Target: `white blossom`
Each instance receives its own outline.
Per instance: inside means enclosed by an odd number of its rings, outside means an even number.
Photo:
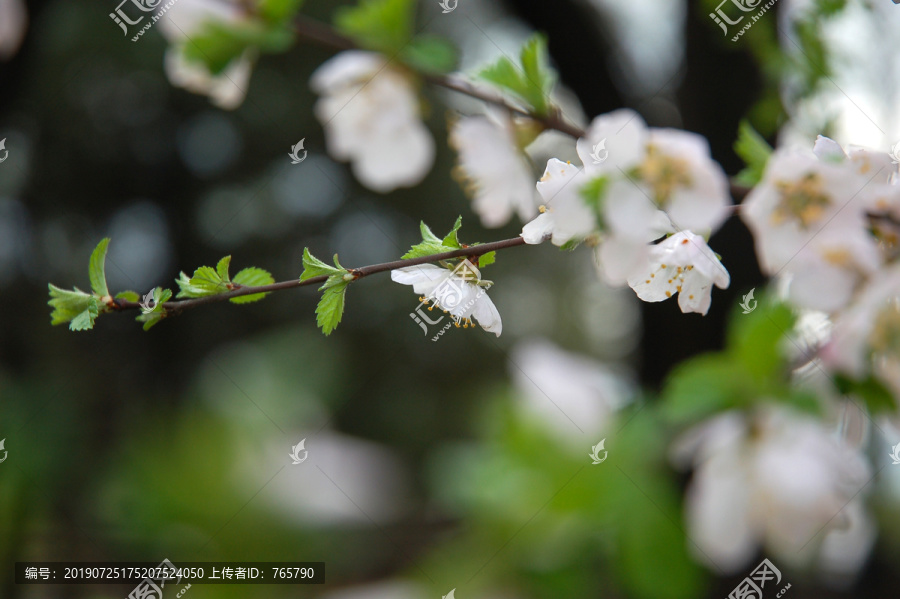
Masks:
[[[816,140],[813,151],[820,160],[851,166],[859,175],[870,178],[876,183],[887,183],[895,179],[894,175],[897,171],[897,166],[889,153],[872,150],[858,146],[850,145],[845,149],[835,141],[827,137],[819,135]]]
[[[519,147],[516,137],[515,123],[507,112],[491,111],[485,116],[461,117],[450,126],[449,141],[459,154],[459,165],[455,172],[464,182],[473,199],[473,209],[479,215],[484,226],[490,228],[504,226],[515,212],[523,222],[534,218],[537,212],[537,201],[532,170],[529,159]]]
[[[511,353],[509,369],[521,400],[517,405],[523,412],[542,424],[563,440],[573,442],[581,451],[585,443],[582,433],[596,442],[600,440],[597,436],[610,429],[617,411],[632,401],[633,388],[624,378],[605,365],[584,356],[565,351],[545,340],[522,343]]]
[[[537,190],[545,202],[540,216],[523,227],[522,236],[527,243],[534,244],[541,243],[547,234],[551,236],[551,241],[554,245],[561,246],[574,239],[580,239],[590,234],[597,229],[596,217],[581,195],[581,187],[587,180],[582,170],[572,164],[555,159],[549,159],[543,176],[537,184]]]
[[[457,269],[453,270],[429,264],[406,267],[392,271],[391,276],[393,281],[406,285],[412,285],[415,292],[421,296],[420,301],[431,302],[434,307],[450,313],[458,323],[463,322],[467,328],[473,319],[478,322],[485,331],[492,332],[499,337],[502,331],[502,321],[498,311],[486,292],[486,288],[490,283],[482,280],[479,269],[467,262]]]
[[[249,18],[246,10],[238,0],[180,0],[166,11],[159,22],[162,34],[172,44],[166,52],[164,64],[166,73],[172,85],[183,88],[192,93],[209,96],[211,101],[220,108],[230,110],[239,107],[245,99],[255,58],[254,52],[249,50],[229,64],[221,73],[212,74],[204,63],[188,60],[185,55],[185,46],[192,43],[191,38],[200,33],[210,23],[220,22],[234,24]]]
[[[359,181],[372,190],[385,193],[400,187],[409,187],[418,184],[430,170],[435,157],[435,142],[421,119],[418,95],[409,74],[390,65],[387,58],[377,53],[352,50],[343,52],[322,64],[313,74],[310,81],[312,89],[321,96],[313,110],[324,127],[329,153],[337,159],[351,162],[353,171]]]
[[[856,378],[864,378],[871,371],[892,389],[895,394],[900,395],[900,265],[893,265],[874,276],[852,304],[836,317],[831,338],[820,353],[825,365],[831,369],[844,372]]]
[[[679,306],[684,313],[695,312],[705,315],[710,307],[713,284],[720,289],[726,289],[730,283],[730,276],[715,254],[708,246],[703,238],[688,231],[682,231],[651,247],[644,267],[628,278],[628,283],[642,300],[650,302],[664,301],[677,293]]]
[[[861,451],[841,444],[830,431],[817,420],[780,406],[768,405],[749,416],[736,412],[726,412],[688,431],[673,447],[673,457],[683,465],[693,464],[694,474],[686,495],[686,518],[689,536],[700,550],[697,557],[731,573],[747,568],[761,545],[781,559],[795,561],[798,552],[813,541],[820,531],[827,545],[831,530],[853,530],[868,535],[867,542],[859,542],[857,546],[870,547],[875,531],[850,518],[862,511],[847,504],[862,501],[857,495],[870,479],[870,466]]]
[[[24,2],[20,0],[0,0],[0,60],[8,60],[16,54],[25,36],[28,23],[28,14]]]
[[[837,310],[846,303],[866,275],[879,267],[881,260],[876,241],[869,233],[865,209],[871,202],[864,191],[870,182],[847,163],[817,160],[812,154],[777,150],[770,158],[762,181],[747,197],[742,208],[742,217],[754,235],[757,254],[763,272],[770,275],[783,274],[791,277],[787,295],[799,307],[831,311]],[[823,152],[824,143],[820,142],[819,152]]]
[[[648,128],[637,112],[622,109],[595,118],[584,136],[575,144],[584,169],[554,159],[549,161],[544,175],[537,187],[546,204],[544,213],[523,229],[522,235],[527,243],[539,243],[548,235],[557,246],[592,236],[596,242],[595,259],[601,276],[611,285],[622,285],[634,277],[647,275],[643,271],[650,257],[650,242],[664,235],[682,231],[709,233],[718,228],[727,216],[729,201],[727,178],[719,165],[712,160],[707,142],[699,135],[682,131]]]
[[[589,177],[605,176],[611,181],[603,199],[604,223],[616,234],[653,239],[663,232],[687,229],[707,234],[719,227],[727,216],[730,202],[727,178],[722,169],[711,157],[708,142],[701,135],[672,129],[647,128],[640,116],[629,110],[620,110],[596,118],[586,133],[575,145]],[[591,155],[595,146],[604,141],[610,155],[598,165]]]

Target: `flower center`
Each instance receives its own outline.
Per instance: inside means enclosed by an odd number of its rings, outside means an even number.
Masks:
[[[821,189],[821,182],[815,173],[809,173],[797,181],[780,181],[775,184],[780,195],[780,199],[771,217],[773,225],[779,225],[790,219],[798,221],[800,225],[804,229],[821,218],[826,208],[832,204],[831,200]]]
[[[655,145],[648,144],[646,158],[639,168],[639,174],[645,183],[651,187],[656,202],[662,207],[669,199],[675,188],[680,186],[686,187],[691,185],[690,166],[688,161],[661,153]]]

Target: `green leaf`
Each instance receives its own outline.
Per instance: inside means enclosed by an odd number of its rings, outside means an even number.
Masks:
[[[275,281],[272,275],[265,270],[253,267],[249,267],[242,270],[235,275],[233,283],[239,285],[252,287],[273,284]],[[250,295],[235,297],[230,299],[229,301],[236,304],[242,304],[254,302],[263,299],[268,293],[259,293]]]
[[[129,302],[140,302],[141,296],[137,293],[133,291],[123,291],[116,294],[115,299],[122,299]]]
[[[189,278],[184,272],[181,272],[179,277],[176,281],[181,289],[177,296],[179,298],[193,298],[202,297],[224,293],[230,290],[228,283],[222,279],[216,269],[208,266],[201,266],[195,271],[193,276]],[[218,263],[221,267],[222,262]]]
[[[428,256],[455,250],[461,248],[457,233],[461,225],[461,217],[458,217],[452,230],[442,239],[435,236],[428,226],[422,221],[420,226],[423,242],[412,246],[410,250],[402,256],[402,259],[409,259]]]
[[[88,305],[86,309],[74,317],[71,321],[69,327],[70,331],[80,331],[92,329],[95,321],[99,313],[99,306],[95,297],[90,297],[88,301]]]
[[[326,336],[330,335],[335,329],[341,321],[344,310],[345,300],[345,293],[349,282],[345,281],[340,281],[325,289],[319,302],[316,309],[317,319],[317,323]]]
[[[458,51],[452,43],[444,38],[432,35],[422,35],[415,38],[409,45],[405,46],[401,54],[401,60],[416,70],[428,73],[439,74],[451,72],[456,68],[458,61]]]
[[[110,238],[106,238],[101,240],[92,253],[90,258],[89,267],[89,274],[91,286],[94,293],[101,297],[109,296],[105,272],[105,261]]]
[[[496,261],[496,251],[492,251],[484,254],[479,257],[478,262],[478,268],[481,269],[492,264]]]
[[[457,234],[458,231],[461,226],[462,218],[459,216],[450,232],[443,238],[442,243],[445,247],[446,246],[458,249],[462,247],[461,246]]]
[[[834,377],[836,386],[844,395],[855,395],[863,400],[871,414],[892,413],[897,410],[897,403],[891,392],[877,379],[871,375],[859,381],[840,374]]]
[[[247,21],[239,23],[224,23],[220,21],[208,21],[201,30],[182,46],[185,58],[189,61],[203,63],[213,75],[221,74],[234,60],[241,58],[248,49],[253,48],[264,53],[280,53],[290,48],[294,41],[294,33],[287,24],[275,25],[258,21]]]
[[[415,4],[414,0],[361,0],[356,7],[344,7],[338,10],[335,16],[335,25],[340,33],[350,38],[362,47],[391,55],[401,51],[413,35]]]
[[[137,316],[136,320],[143,323],[143,330],[147,331],[164,318],[167,314],[164,305],[172,296],[172,291],[168,289],[163,289],[157,286],[153,291],[153,296],[154,306],[152,311],[148,313],[143,313]]]
[[[304,0],[261,0],[257,8],[258,13],[265,19],[271,22],[283,22],[295,16],[299,12]]]
[[[478,77],[516,96],[539,116],[546,116],[550,111],[549,97],[557,78],[555,71],[549,67],[546,39],[543,35],[536,34],[525,43],[520,54],[521,65],[517,65],[505,57],[500,58],[497,62],[478,73]]]
[[[303,261],[304,270],[300,277],[300,281],[304,281],[308,279],[320,276],[328,276],[347,273],[347,271],[341,267],[336,268],[329,265],[316,258],[309,252],[308,248],[304,248]],[[337,265],[337,254],[334,258]]]
[[[227,282],[231,281],[229,273],[230,264],[231,260],[231,255],[222,258],[219,262],[216,267],[216,272],[218,276],[222,281]]]
[[[757,300],[757,308],[749,314],[741,314],[735,309],[728,332],[728,343],[729,351],[741,366],[758,381],[773,381],[782,378],[786,370],[785,359],[781,347],[782,341],[794,326],[795,318],[790,308],[783,304],[768,301],[767,296],[763,294]]]
[[[681,364],[675,368],[668,378],[662,396],[662,414],[668,420],[676,424],[688,424],[722,411],[743,406],[756,399],[754,392],[755,388],[754,380],[739,368],[735,368],[734,362],[726,354],[704,354]]]
[[[736,177],[736,181],[744,185],[753,186],[759,183],[762,179],[766,165],[773,151],[771,146],[764,139],[746,120],[742,120],[739,126],[737,139],[734,145],[734,150],[744,161],[747,166]]]
[[[69,322],[78,315],[88,309],[92,296],[76,288],[72,291],[59,288],[49,283],[49,293],[51,298],[48,303],[54,309],[51,314],[51,323],[53,326]]]

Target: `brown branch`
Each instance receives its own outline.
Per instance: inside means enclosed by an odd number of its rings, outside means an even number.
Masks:
[[[447,252],[411,259],[400,260],[356,268],[347,269],[355,280],[371,275],[401,268],[461,257],[477,257],[493,251],[524,245],[525,241],[520,237],[467,247]],[[300,281],[299,279],[284,281],[262,286],[237,286],[232,290],[225,293],[197,298],[167,302],[163,304],[166,311],[166,316],[178,314],[188,309],[228,300],[232,298],[324,283],[328,277],[324,275]],[[109,306],[116,311],[140,309],[142,304],[115,298]]]

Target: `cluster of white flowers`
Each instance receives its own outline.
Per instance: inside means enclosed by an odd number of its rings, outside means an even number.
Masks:
[[[778,150],[769,159],[762,182],[747,196],[741,215],[754,235],[758,259],[764,274],[780,277],[787,300],[797,308],[821,311],[831,317],[834,332],[819,354],[825,366],[861,379],[873,372],[896,393],[900,393],[900,275],[896,264],[898,240],[897,217],[900,213],[900,194],[896,161],[887,153],[852,147],[845,150],[833,140],[819,136],[812,152]]]
[[[719,165],[711,158],[708,145],[703,137],[684,131],[648,128],[637,113],[623,109],[596,118],[576,146],[583,168],[552,158],[536,188],[545,202],[541,215],[523,228],[522,235],[527,243],[538,244],[549,237],[553,244],[562,246],[574,241],[589,240],[596,244],[595,254],[600,273],[611,285],[629,284],[643,301],[656,302],[670,298],[677,293],[682,311],[706,314],[710,306],[712,286],[728,288],[730,276],[704,238],[716,230],[727,217],[730,203],[727,178]],[[604,160],[597,160],[593,152],[602,144],[608,153]],[[665,240],[654,245],[654,241],[664,236]]]

